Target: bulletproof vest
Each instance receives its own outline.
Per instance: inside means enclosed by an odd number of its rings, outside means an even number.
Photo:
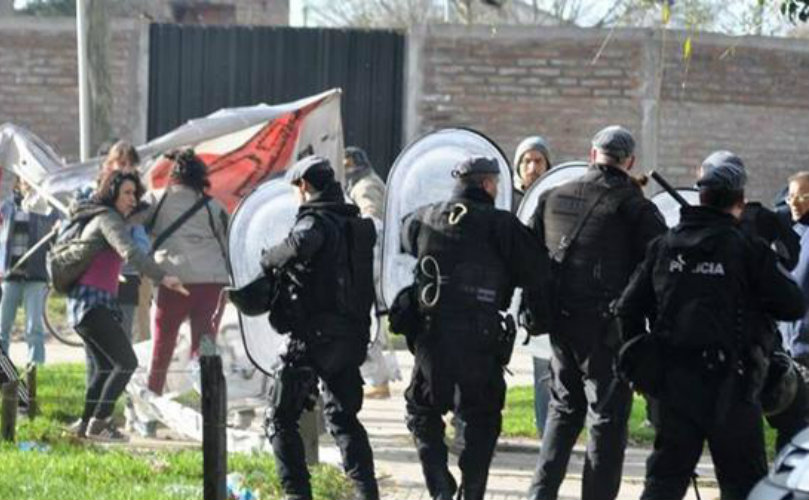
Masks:
[[[618,179],[611,183],[593,180],[591,173],[583,179],[569,182],[551,190],[546,199],[543,217],[546,245],[554,265],[555,292],[562,308],[583,304],[607,304],[621,293],[641,256],[632,255],[631,244],[634,228],[619,214],[619,206],[630,197],[643,195],[629,179]],[[580,219],[587,216],[577,235],[573,235]]]
[[[496,223],[496,209],[487,205],[463,199],[432,205],[422,211],[420,218],[422,224],[416,242],[418,257],[416,279],[422,309],[468,314],[472,312],[495,312],[508,306],[510,296],[508,275],[505,262],[495,246],[492,224]]]
[[[737,348],[744,339],[745,315],[745,297],[749,288],[744,253],[747,246],[744,235],[736,228],[731,226],[711,226],[699,228],[678,227],[665,235],[653,268],[653,280],[658,313],[653,332],[665,339],[669,346],[687,348],[715,347]]]

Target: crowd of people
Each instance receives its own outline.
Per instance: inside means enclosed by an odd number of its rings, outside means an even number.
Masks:
[[[524,226],[511,211],[495,208],[503,174],[495,158],[472,157],[453,167],[457,185],[446,201],[427,205],[406,216],[399,229],[403,252],[416,258],[414,282],[399,292],[389,311],[392,331],[405,335],[416,362],[405,395],[406,415],[431,499],[484,499],[490,463],[501,428],[505,393],[504,370],[514,344],[515,326],[506,314],[515,288],[524,290],[519,323],[532,335],[549,335],[552,355],[535,363],[536,417],[542,444],[528,497],[534,499],[557,499],[574,445],[585,425],[588,429],[581,499],[616,499],[620,487],[633,389],[646,397],[656,442],[648,460],[643,500],[682,498],[706,442],[712,454],[723,499],[742,499],[767,472],[762,417],[778,430],[778,448],[809,424],[806,386],[799,374],[805,355],[806,272],[809,250],[798,245],[809,214],[809,176],[801,173],[790,179],[787,200],[796,229],[783,216],[745,198],[747,175],[743,161],[728,150],[707,155],[694,178],[700,205],[681,208],[681,223],[669,230],[659,209],[643,195],[644,177],[634,175],[636,141],[626,128],[610,125],[594,136],[585,175],[542,192],[530,222]],[[267,250],[261,262],[267,276],[284,281],[284,271],[293,264],[305,270],[294,299],[277,300],[298,312],[287,317],[292,348],[285,356],[281,386],[274,393],[266,423],[286,499],[311,500],[311,488],[295,421],[316,392],[319,379],[326,399],[326,420],[342,453],[345,470],[363,500],[379,499],[371,448],[357,414],[361,403],[358,348],[364,350],[368,317],[351,308],[344,297],[355,296],[365,314],[370,307],[355,290],[371,287],[372,276],[345,265],[344,251],[361,246],[352,227],[360,212],[345,202],[328,160],[311,156],[295,165],[288,176],[303,203],[287,239]],[[528,137],[517,147],[513,188],[517,199],[552,169],[550,146],[542,137]],[[449,471],[444,416],[453,411],[461,475],[459,482]]]
[[[448,200],[418,208],[401,222],[401,251],[417,259],[414,280],[389,306],[391,330],[404,335],[416,361],[406,393],[406,415],[431,499],[484,499],[490,464],[501,428],[506,388],[503,373],[514,344],[515,323],[506,313],[516,288],[523,290],[519,323],[531,336],[549,335],[551,359],[538,355],[534,361],[535,418],[542,444],[528,497],[536,500],[557,498],[573,447],[585,425],[588,431],[581,499],[611,500],[619,493],[633,389],[646,397],[655,437],[642,499],[682,499],[706,441],[712,454],[723,499],[742,499],[767,471],[762,417],[778,430],[778,448],[809,424],[809,399],[801,373],[809,366],[809,328],[805,317],[809,288],[809,171],[790,177],[783,208],[775,212],[745,198],[747,176],[743,160],[727,150],[709,154],[694,175],[700,205],[682,208],[680,224],[669,230],[658,208],[643,195],[643,177],[634,176],[636,141],[626,128],[609,125],[594,136],[585,175],[542,192],[528,225],[514,215],[525,193],[554,168],[550,145],[542,136],[525,137],[515,151],[513,185],[501,185],[502,168],[495,158],[473,157],[453,166],[457,185]],[[192,356],[197,355],[203,336],[216,339],[228,282],[227,210],[211,196],[206,164],[190,149],[170,153],[171,177],[165,189],[147,190],[140,179],[137,150],[122,140],[109,148],[94,186],[76,194],[68,220],[35,214],[24,207],[28,186],[20,181],[12,198],[0,207],[0,267],[3,277],[0,305],[0,345],[6,353],[17,309],[23,304],[30,363],[45,362],[42,312],[47,284],[45,247],[33,246],[54,229],[77,225],[83,271],[67,293],[68,321],[84,341],[87,357],[85,407],[72,429],[78,436],[110,441],[128,439],[113,423],[112,412],[138,364],[132,342],[152,336],[148,389],[161,395],[182,322],[190,322]],[[285,282],[267,302],[271,318],[283,318],[290,341],[272,389],[266,427],[286,499],[311,500],[312,492],[297,421],[321,389],[327,426],[342,453],[345,471],[363,500],[380,498],[368,436],[357,416],[365,397],[390,397],[389,383],[398,370],[388,365],[386,328],[370,343],[371,316],[377,288],[373,262],[384,213],[385,186],[362,149],[349,146],[345,156],[346,183],[341,186],[329,161],[313,155],[299,161],[285,174],[302,204],[286,239],[262,252],[261,264],[267,279]],[[454,413],[461,479],[458,483],[449,470],[444,415]],[[494,207],[500,189],[514,189],[512,210]],[[154,301],[154,327],[141,318]],[[791,375],[797,388],[783,397],[785,381]]]

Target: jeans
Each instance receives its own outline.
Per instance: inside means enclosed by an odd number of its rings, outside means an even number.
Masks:
[[[8,280],[2,283],[2,299],[0,299],[0,344],[5,352],[8,352],[11,332],[18,308],[22,304],[25,310],[26,319],[25,324],[25,338],[29,348],[28,361],[39,364],[44,363],[45,359],[44,339],[45,335],[44,327],[42,318],[45,304],[46,283],[42,281]]]

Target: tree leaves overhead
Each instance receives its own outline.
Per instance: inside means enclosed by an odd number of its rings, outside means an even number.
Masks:
[[[801,22],[807,22],[809,19],[809,0],[782,0],[780,8],[782,14],[788,18],[790,22],[794,23]]]

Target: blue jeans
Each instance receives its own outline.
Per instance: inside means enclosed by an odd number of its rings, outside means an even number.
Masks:
[[[550,399],[550,392],[549,388],[551,375],[549,370],[550,366],[550,360],[533,357],[534,371],[534,398],[536,425],[540,439],[544,433],[544,428],[548,413],[548,407]]]
[[[43,320],[43,314],[45,303],[46,283],[42,281],[24,281],[8,280],[2,282],[2,298],[0,302],[0,344],[5,352],[9,351],[10,335],[19,306],[23,305],[26,317],[25,324],[25,338],[29,348],[28,361],[38,364],[44,363],[45,359],[44,339],[45,335]]]

